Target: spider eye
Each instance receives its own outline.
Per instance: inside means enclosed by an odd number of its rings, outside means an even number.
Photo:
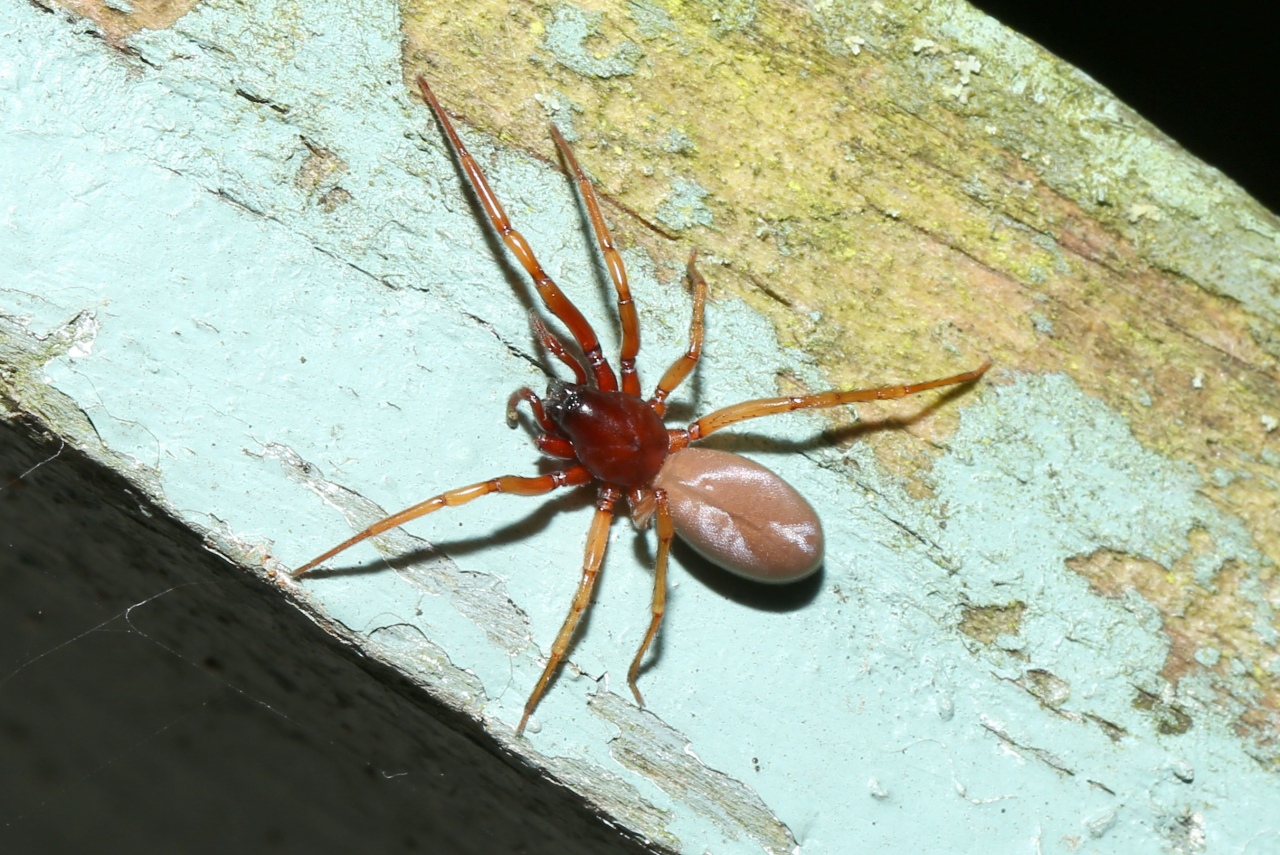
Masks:
[[[546,396],[544,403],[549,417],[558,424],[562,424],[567,417],[582,407],[582,387],[575,384],[568,384],[553,378],[548,383]]]

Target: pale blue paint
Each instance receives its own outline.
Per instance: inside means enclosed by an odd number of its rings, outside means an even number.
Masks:
[[[355,1],[287,7],[204,4],[169,32],[142,36],[134,44],[157,68],[141,66],[25,4],[0,6],[0,308],[43,337],[86,310],[75,346],[46,366],[48,383],[78,400],[107,446],[138,461],[137,476],[192,525],[295,566],[347,534],[348,525],[319,494],[361,520],[494,473],[532,471],[535,457],[527,437],[502,425],[507,392],[543,378],[511,349],[531,352],[525,318],[425,110],[409,102],[400,83],[399,34],[391,5]],[[1164,738],[1132,703],[1135,685],[1159,694],[1165,644],[1155,613],[1140,600],[1102,601],[1062,562],[1105,547],[1168,563],[1181,556],[1193,525],[1211,532],[1220,551],[1200,569],[1206,578],[1226,559],[1259,565],[1242,526],[1199,499],[1196,475],[1139,447],[1123,422],[1065,379],[1001,372],[949,405],[965,409],[960,429],[934,467],[935,500],[914,501],[862,447],[775,454],[778,442],[805,442],[820,422],[800,415],[753,426],[759,458],[788,478],[823,512],[831,547],[823,578],[811,601],[782,612],[746,606],[677,568],[660,660],[642,679],[652,717],[623,704],[587,703],[596,690],[627,694],[622,677],[647,619],[650,575],[620,520],[591,619],[568,669],[543,702],[527,744],[553,770],[621,814],[646,800],[667,814],[665,830],[689,852],[759,852],[763,844],[714,802],[629,770],[616,755],[618,727],[643,739],[660,720],[675,731],[658,742],[752,787],[807,853],[1093,851],[1189,850],[1200,832],[1210,852],[1277,851],[1280,785],[1245,754],[1227,719],[1199,710],[1187,735]],[[508,736],[571,596],[590,508],[579,502],[542,517],[538,501],[496,498],[435,516],[412,530],[442,546],[454,563],[312,579],[299,592],[317,609]],[[610,312],[565,180],[553,170],[466,134],[512,212],[555,274],[595,319]],[[772,392],[778,370],[821,382],[799,354],[779,350],[768,324],[735,301],[712,302],[697,411]],[[649,382],[681,350],[688,297],[631,256]],[[324,215],[292,181],[306,151],[299,134],[343,157],[352,203]],[[981,649],[955,629],[964,603],[998,604],[1028,602],[1022,633]],[[1013,683],[1029,668],[1048,669],[1071,686],[1059,715]],[[1128,730],[1118,745],[1081,714],[1098,715]],[[233,94],[237,87],[289,107],[287,116]],[[422,544],[405,535],[391,539],[391,556]],[[1196,702],[1190,681],[1177,702]]]

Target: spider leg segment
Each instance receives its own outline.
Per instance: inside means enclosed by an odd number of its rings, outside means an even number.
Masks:
[[[628,672],[628,683],[639,705],[644,707],[644,700],[637,686],[637,681],[643,658],[656,635],[665,612],[666,592],[666,575],[669,549],[674,535],[674,527],[670,514],[665,490],[655,490],[656,512],[656,528],[658,539],[658,549],[655,564],[655,575],[650,624]]]
[[[991,366],[989,360],[977,369],[949,377],[912,384],[890,386],[861,390],[835,391],[803,396],[759,399],[730,406],[706,415],[689,425],[685,432],[687,437],[685,444],[701,439],[714,432],[741,421],[808,408],[825,408],[858,402],[901,398],[935,388],[971,382],[981,377]]]
[[[691,254],[687,264],[687,272],[694,291],[689,347],[685,354],[678,358],[668,369],[659,382],[649,403],[660,416],[665,415],[667,398],[692,371],[700,357],[704,335],[704,322],[705,306],[708,288],[705,280],[695,268],[696,253],[696,248]]]
[[[576,455],[572,442],[562,436],[550,434],[540,434],[535,439],[535,443],[541,452],[551,457],[568,460],[576,460]]]
[[[637,311],[630,292],[625,266],[602,214],[593,185],[579,164],[572,150],[556,126],[552,124],[551,134],[577,186],[609,273],[615,287],[622,334],[620,357],[621,392],[639,397],[641,393],[636,361],[640,346],[640,331]]]
[[[552,331],[545,324],[535,311],[529,310],[530,321],[535,334],[546,351],[557,358],[575,374],[575,382],[580,385],[587,385],[587,372],[574,356],[568,352],[563,341]]]
[[[574,466],[534,477],[508,475],[447,491],[383,519],[379,521],[299,568],[292,573],[293,578],[299,578],[330,558],[367,539],[445,507],[455,507],[492,493],[508,493],[524,496],[543,495],[557,488],[587,484],[593,479],[583,466]]]
[[[570,609],[554,642],[545,667],[526,703],[516,731],[517,736],[522,734],[533,711],[551,680],[555,675],[564,659],[572,636],[583,614],[590,604],[590,599],[605,553],[609,528],[613,518],[613,507],[620,495],[616,488],[605,485],[600,489],[595,513],[588,534],[581,577]]]
[[[513,227],[503,207],[490,186],[478,163],[465,147],[448,117],[424,78],[419,75],[418,82],[423,96],[435,115],[456,155],[458,162],[492,225],[508,248],[531,277],[544,305],[568,328],[586,356],[598,387],[603,391],[614,391],[618,388],[616,376],[605,358],[597,335],[587,320],[544,270],[523,235]]]
[[[518,404],[522,400],[528,403],[531,412],[535,421],[544,432],[558,434],[558,430],[554,424],[547,416],[540,397],[528,387],[522,387],[510,395],[506,412],[506,420],[509,427],[516,427],[518,423]]]

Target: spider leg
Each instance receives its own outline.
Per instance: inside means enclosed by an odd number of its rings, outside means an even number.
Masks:
[[[580,166],[572,150],[554,123],[550,131],[577,185],[610,276],[615,286],[622,337],[620,356],[621,392],[638,397],[642,394],[635,361],[640,347],[640,335],[638,314],[630,293],[625,266],[602,214],[593,185]]]
[[[422,94],[442,127],[464,173],[492,225],[508,248],[532,278],[544,305],[568,327],[589,362],[598,387],[603,391],[616,391],[617,378],[604,356],[598,337],[587,320],[544,270],[523,235],[514,228],[474,157],[468,151],[424,78],[419,76],[418,81]]]
[[[619,496],[617,489],[606,485],[600,490],[595,513],[588,533],[581,577],[569,611],[553,644],[550,655],[540,677],[526,703],[516,731],[517,736],[522,734],[532,713],[548,685],[558,670],[566,654],[570,641],[582,615],[590,604],[590,599],[605,553],[609,528],[613,518],[613,507]]]
[[[760,399],[733,405],[711,413],[690,424],[686,430],[687,442],[699,440],[718,430],[741,421],[808,408],[824,408],[857,402],[900,398],[935,388],[971,382],[981,377],[992,366],[990,360],[977,369],[949,377],[913,384],[889,386],[862,390],[834,391],[804,396]]]
[[[674,530],[668,506],[665,490],[656,490],[656,527],[658,538],[658,550],[655,563],[655,575],[650,624],[628,672],[628,683],[639,705],[644,706],[644,700],[637,686],[640,667],[645,654],[656,635],[665,612],[666,592],[666,575],[669,549],[674,535]]]
[[[377,522],[294,571],[292,577],[299,578],[328,559],[369,538],[445,507],[455,507],[491,493],[508,493],[525,496],[542,495],[560,487],[583,485],[594,479],[582,465],[569,468],[534,477],[514,476],[509,475],[447,491],[383,519]]]
[[[569,353],[561,339],[549,329],[535,311],[530,310],[529,315],[531,324],[535,333],[545,350],[566,365],[575,374],[575,382],[580,385],[587,385],[587,375],[586,371],[574,356]]]
[[[671,365],[661,379],[649,403],[660,416],[665,414],[667,398],[692,371],[700,357],[703,341],[705,304],[708,290],[706,281],[695,268],[696,248],[691,254],[687,264],[688,275],[694,290],[693,309],[690,330],[690,340],[688,350]]]

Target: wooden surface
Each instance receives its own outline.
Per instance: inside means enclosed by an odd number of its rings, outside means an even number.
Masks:
[[[1280,477],[1280,229],[1274,216],[1160,135],[1090,81],[962,4],[661,4],[421,3],[399,10],[357,1],[324,10],[198,6],[187,17],[107,22],[105,43],[74,20],[13,12],[48,50],[15,81],[9,144],[31,171],[9,188],[54,187],[13,207],[7,290],[5,403],[127,476],[224,554],[263,577],[315,555],[360,522],[448,486],[534,465],[527,441],[500,428],[500,397],[532,377],[522,311],[429,120],[407,84],[426,73],[554,275],[590,280],[589,252],[553,161],[546,120],[556,120],[595,179],[632,267],[652,379],[684,337],[683,259],[697,246],[712,290],[706,360],[682,405],[688,415],[743,397],[924,379],[996,361],[981,389],[753,430],[732,447],[759,451],[821,509],[833,547],[817,585],[781,605],[724,585],[687,556],[649,683],[650,712],[640,713],[617,693],[646,605],[645,550],[614,545],[601,601],[527,741],[511,739],[517,710],[567,603],[583,527],[571,501],[541,512],[494,506],[423,531],[445,554],[406,534],[380,547],[399,572],[351,573],[283,589],[330,633],[393,666],[632,833],[673,850],[847,852],[850,845],[947,849],[975,834],[1000,849],[1128,851],[1158,845],[1226,851],[1278,837],[1264,805],[1275,798],[1277,481]],[[45,197],[62,241],[32,239]],[[588,289],[573,292],[594,319],[609,303]],[[138,233],[109,227],[138,211]]]

